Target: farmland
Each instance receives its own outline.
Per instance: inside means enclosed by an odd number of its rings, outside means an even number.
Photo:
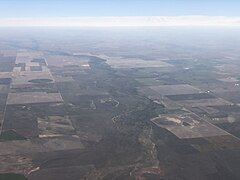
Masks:
[[[62,180],[74,179],[89,180],[128,180],[141,179],[152,180],[156,179],[177,180],[238,180],[240,176],[239,168],[240,162],[240,100],[240,79],[238,46],[232,44],[227,40],[229,47],[219,47],[207,38],[203,40],[196,35],[190,41],[188,35],[181,31],[183,37],[173,30],[166,31],[162,30],[99,30],[99,35],[89,39],[82,35],[91,33],[98,34],[93,30],[88,31],[82,30],[72,30],[76,36],[60,30],[55,35],[55,31],[49,30],[45,33],[26,35],[15,35],[16,39],[9,41],[10,37],[0,36],[0,94],[0,178],[10,179],[47,180],[57,179]],[[145,31],[150,32],[147,40],[142,36]],[[213,41],[222,42],[222,35]],[[130,33],[130,41],[126,40],[126,33]],[[191,46],[196,43],[195,38],[200,42],[195,46]]]

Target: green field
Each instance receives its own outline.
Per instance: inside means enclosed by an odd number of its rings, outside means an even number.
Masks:
[[[26,140],[26,138],[20,135],[14,131],[13,130],[9,130],[7,131],[3,131],[0,136],[0,141],[5,141],[20,140]]]
[[[158,79],[151,77],[149,78],[137,78],[136,80],[140,83],[145,86],[152,86],[159,85],[163,85],[164,83]]]
[[[7,174],[0,174],[0,180],[26,180],[28,179],[23,176],[24,175],[19,174],[9,173],[5,173]]]
[[[49,83],[53,81],[50,79],[32,79],[34,80],[30,80],[29,82],[34,83]]]
[[[162,114],[182,114],[189,113],[189,111],[187,111],[187,110],[183,108],[182,109],[178,108],[180,109],[166,109],[164,113]]]
[[[167,97],[172,100],[176,101],[187,100],[195,100],[208,99],[212,99],[216,98],[216,97],[210,94],[204,93],[199,93],[197,94],[189,94],[173,95],[168,95]]]

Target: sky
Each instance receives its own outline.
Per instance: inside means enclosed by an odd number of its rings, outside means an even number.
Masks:
[[[219,16],[240,16],[240,0],[0,0],[0,18],[15,17],[36,17],[40,18],[45,17],[62,17],[97,16],[173,16],[196,15]]]
[[[150,17],[155,16],[168,17],[191,16],[222,16],[231,18],[232,17],[240,17],[240,0],[0,0],[0,23],[6,23],[8,19],[12,19],[20,21],[24,20],[26,24],[26,19],[33,21],[35,18],[41,21],[57,18],[71,18],[79,18],[79,22],[82,18],[89,17],[99,18],[104,17],[117,17],[118,19],[122,17]],[[16,23],[14,20],[10,23]]]

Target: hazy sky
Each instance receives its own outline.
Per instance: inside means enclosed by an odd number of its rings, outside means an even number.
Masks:
[[[11,26],[75,26],[193,26],[213,26],[240,26],[240,0],[0,0],[0,27]]]
[[[173,16],[196,15],[219,16],[240,16],[240,0],[0,0],[0,18],[27,17],[41,18],[54,17],[72,17],[91,16],[95,17],[100,16]]]

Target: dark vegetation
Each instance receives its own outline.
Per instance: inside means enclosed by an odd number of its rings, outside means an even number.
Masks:
[[[9,173],[5,173],[7,174],[0,174],[0,180],[26,180],[28,179],[23,176],[24,175],[19,174]]]
[[[187,100],[196,100],[207,99],[211,99],[216,98],[216,97],[210,94],[206,93],[201,93],[197,94],[189,94],[175,95],[171,95],[165,96],[172,100],[176,101]]]
[[[27,139],[23,136],[12,130],[7,130],[9,131],[3,131],[0,136],[0,141],[5,141],[20,140],[25,140]]]
[[[32,79],[34,80],[30,80],[29,82],[36,83],[49,83],[53,81],[50,79]]]

